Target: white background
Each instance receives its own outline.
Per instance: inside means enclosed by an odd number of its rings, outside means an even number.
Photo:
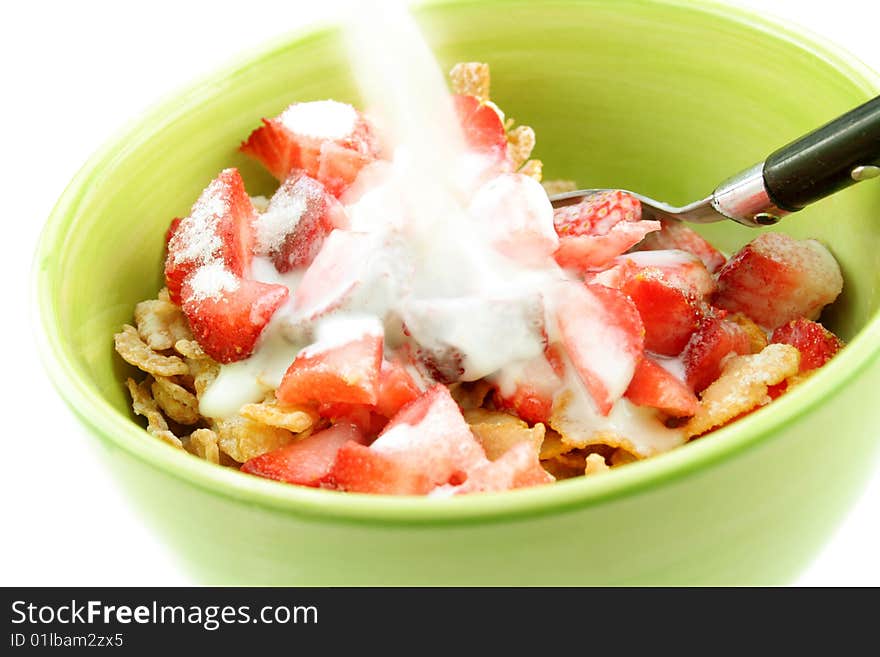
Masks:
[[[0,178],[4,199],[0,209],[4,234],[0,256],[4,283],[0,373],[0,434],[2,529],[0,533],[0,585],[170,585],[190,583],[162,542],[140,525],[137,513],[123,502],[94,455],[89,439],[48,384],[34,349],[28,284],[35,239],[55,201],[81,164],[103,141],[158,98],[269,38],[339,11],[343,3],[327,0],[316,2],[250,0],[199,2],[155,0],[141,3],[83,1],[71,2],[20,2],[5,4],[0,22],[0,67],[4,100],[0,101]],[[804,585],[880,585],[880,475],[874,481],[822,555],[798,582]],[[742,3],[791,19],[845,46],[880,71],[880,45],[876,31],[880,11],[875,0],[748,0]]]

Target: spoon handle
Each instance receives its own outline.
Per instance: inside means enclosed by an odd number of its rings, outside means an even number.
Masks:
[[[771,199],[780,209],[793,212],[855,183],[873,177],[880,176],[880,95],[776,151],[765,160],[763,167],[764,184]]]

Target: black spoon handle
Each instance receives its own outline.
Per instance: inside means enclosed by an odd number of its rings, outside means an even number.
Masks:
[[[864,104],[772,153],[764,162],[763,177],[767,191],[772,201],[781,209],[793,212],[859,181],[880,173],[880,121],[880,95]]]

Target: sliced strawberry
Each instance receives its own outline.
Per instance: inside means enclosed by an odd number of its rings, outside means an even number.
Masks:
[[[393,495],[422,495],[427,493],[434,487],[426,474],[415,470],[405,462],[354,442],[349,442],[341,447],[336,456],[336,460],[329,474],[325,480],[327,484],[343,491]]]
[[[263,119],[263,126],[255,130],[241,146],[241,151],[262,162],[271,173],[280,180],[285,180],[295,169],[301,169],[327,186],[337,196],[355,178],[359,169],[380,156],[381,147],[372,127],[365,116],[347,104],[328,100],[293,104],[275,119]]]
[[[362,431],[352,424],[342,424],[335,425],[278,449],[250,459],[242,465],[241,471],[261,477],[300,485],[316,487],[330,473],[339,450],[345,444],[351,442],[363,444],[365,440]]]
[[[500,160],[507,159],[507,137],[502,118],[492,104],[488,104],[471,95],[452,95],[455,110],[459,118],[466,142],[473,149],[496,157]]]
[[[659,270],[662,274],[664,279],[684,290],[688,290],[701,299],[709,296],[716,290],[716,284],[714,278],[699,258],[687,252],[680,250],[652,250],[625,254],[615,260],[618,266],[625,266],[630,276],[639,270],[650,269]]]
[[[340,196],[356,179],[360,171],[375,160],[375,154],[366,154],[361,152],[333,142],[324,142],[321,147],[319,158],[319,165],[316,176],[325,186],[329,193],[336,197]]]
[[[680,353],[700,324],[702,314],[700,301],[691,291],[671,282],[660,269],[646,268],[629,278],[623,285],[621,289],[634,303],[642,320],[645,331],[645,349],[663,355],[674,356]]]
[[[245,142],[241,143],[240,150],[261,162],[271,174],[279,180],[284,180],[291,173],[300,166],[300,147],[296,139],[284,126],[278,118],[262,120],[263,126],[253,131]]]
[[[770,342],[787,344],[796,347],[801,355],[799,372],[805,372],[819,368],[829,361],[845,345],[839,338],[820,324],[803,318],[799,318],[775,329]]]
[[[726,257],[704,238],[683,222],[670,220],[661,220],[662,227],[660,231],[651,233],[641,243],[637,245],[636,250],[642,251],[676,249],[688,252],[699,258],[704,264],[710,273],[714,273],[725,263]]]
[[[462,479],[472,467],[486,459],[484,451],[472,434],[459,408],[444,385],[435,385],[415,400],[402,408],[386,427],[370,448],[403,464],[412,471],[424,474],[433,485],[443,485],[457,479]]]
[[[641,205],[637,199],[621,191],[608,191],[598,193],[583,200],[579,203],[554,210],[554,222],[560,241],[555,257],[560,266],[583,271],[608,265],[615,257],[620,255],[639,242],[649,233],[661,229],[658,221],[641,221]]]
[[[247,277],[253,255],[254,231],[252,223],[255,216],[255,212],[238,171],[234,169],[226,169],[205,189],[193,207],[189,216],[181,220],[169,240],[165,268],[165,278],[171,301],[181,304],[181,288],[186,278],[198,267],[218,261],[235,276]]]
[[[272,258],[277,270],[283,273],[295,268],[309,265],[320,250],[326,237],[336,228],[346,228],[348,223],[344,208],[318,181],[301,172],[294,172],[279,188],[273,196],[266,212],[258,216],[254,223],[257,252]]]
[[[523,174],[505,173],[494,177],[478,189],[469,206],[469,214],[489,232],[493,246],[501,253],[524,264],[540,264],[554,254],[560,244],[553,223],[553,209],[543,188],[536,180]]]
[[[234,362],[250,356],[260,335],[274,313],[288,299],[289,289],[282,285],[262,283],[258,281],[238,279],[218,264],[201,267],[184,282],[182,290],[183,303],[182,308],[188,320],[194,336],[204,351],[215,360],[222,363]]]
[[[520,443],[513,446],[498,459],[484,463],[474,468],[464,483],[444,490],[443,493],[456,495],[483,492],[496,492],[551,483],[556,480],[541,465],[535,447],[528,443]]]
[[[165,235],[165,245],[167,250],[169,244],[171,239],[178,228],[182,220],[182,217],[174,217],[170,223]]]
[[[637,405],[656,408],[674,417],[688,417],[695,415],[698,405],[698,399],[690,389],[681,381],[651,358],[646,356],[639,363],[625,395],[631,401]]]
[[[743,355],[751,353],[751,341],[747,330],[733,322],[715,317],[708,317],[690,339],[682,353],[682,357],[685,367],[687,382],[695,392],[699,393],[716,380],[721,373],[724,361],[731,354]]]
[[[496,406],[502,410],[509,410],[523,420],[530,423],[548,423],[552,410],[554,394],[562,386],[563,366],[554,346],[548,346],[547,354],[532,359],[514,370],[517,374],[513,380],[497,380],[493,398]]]
[[[396,361],[392,362],[382,361],[379,379],[378,399],[376,405],[376,411],[381,415],[387,418],[392,418],[399,412],[402,407],[413,401],[421,395],[422,390],[403,364]]]
[[[315,403],[340,403],[375,405],[378,400],[379,378],[383,349],[383,336],[381,326],[378,321],[350,321],[348,329],[339,328],[324,340],[320,339],[300,352],[285,374],[276,394],[280,402],[291,405]],[[343,342],[338,341],[337,333],[354,336]]]
[[[745,246],[726,263],[719,273],[717,294],[714,299],[715,305],[729,310],[742,312],[766,328],[775,328],[798,318],[816,319],[824,306],[834,301],[842,290],[843,281],[839,266],[829,251],[816,240],[798,240],[781,233],[764,233]]]
[[[564,347],[579,377],[593,398],[600,413],[607,416],[615,402],[626,390],[644,350],[644,329],[637,309],[631,300],[619,291],[598,285],[585,285],[571,282],[560,285],[556,301],[556,316]]]

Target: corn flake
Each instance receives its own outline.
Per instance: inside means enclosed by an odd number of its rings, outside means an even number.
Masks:
[[[207,354],[202,349],[196,340],[189,339],[179,339],[174,344],[174,349],[182,356],[188,359],[200,360],[208,358]]]
[[[512,129],[507,135],[508,143],[508,153],[512,160],[514,169],[518,169],[524,165],[528,160],[536,143],[535,132],[531,127],[522,125]]]
[[[167,417],[183,425],[191,425],[198,424],[201,420],[198,400],[193,394],[180,385],[165,377],[156,377],[152,384],[151,388],[154,400]]]
[[[135,413],[147,418],[147,431],[155,437],[175,447],[182,447],[181,441],[170,431],[167,423],[151,394],[152,377],[148,376],[139,384],[129,377],[126,382],[132,401],[132,408]]]
[[[538,182],[541,182],[542,178],[543,164],[541,160],[533,159],[528,161],[520,168],[519,173],[530,177],[534,179]]]
[[[140,338],[137,329],[129,325],[124,325],[121,332],[114,335],[115,349],[125,361],[146,372],[158,376],[175,376],[189,373],[189,369],[184,361],[176,356],[165,356],[154,351]]]
[[[474,409],[465,412],[464,416],[474,436],[481,444],[488,458],[493,461],[499,458],[515,445],[524,442],[531,444],[537,454],[544,440],[545,429],[544,425],[539,423],[532,427],[519,418],[506,413],[482,409]]]
[[[743,313],[736,313],[727,318],[737,324],[745,330],[749,338],[750,343],[751,353],[755,354],[761,352],[768,344],[767,336],[763,329]]]
[[[215,421],[213,428],[217,434],[219,449],[235,461],[241,463],[267,452],[280,448],[292,442],[295,438],[294,434],[287,430],[255,422],[239,415]]]
[[[278,404],[273,398],[262,402],[246,404],[240,410],[240,414],[245,418],[264,425],[285,429],[294,433],[301,433],[311,429],[317,420],[316,416],[307,410],[295,407],[285,407]]]
[[[139,302],[135,308],[134,315],[139,336],[152,350],[159,351],[171,349],[178,340],[193,338],[192,337],[187,321],[180,308],[172,303],[156,299]]]
[[[553,196],[559,194],[576,191],[578,187],[575,181],[572,180],[557,179],[553,180],[542,181],[542,184],[548,196]]]
[[[455,65],[449,73],[453,94],[472,95],[484,100],[488,100],[490,91],[490,70],[488,64],[479,62],[462,62]]]
[[[604,457],[598,453],[590,453],[585,460],[585,464],[584,475],[593,475],[608,471],[610,469]]]
[[[800,354],[796,348],[783,344],[770,344],[757,354],[734,357],[726,363],[721,375],[703,392],[697,414],[683,427],[688,437],[699,436],[759,406],[769,403],[770,399],[767,393],[768,386],[777,384],[798,373]]]
[[[202,459],[212,463],[219,464],[220,457],[217,434],[213,430],[201,428],[194,431],[189,437],[185,445],[186,450]]]

